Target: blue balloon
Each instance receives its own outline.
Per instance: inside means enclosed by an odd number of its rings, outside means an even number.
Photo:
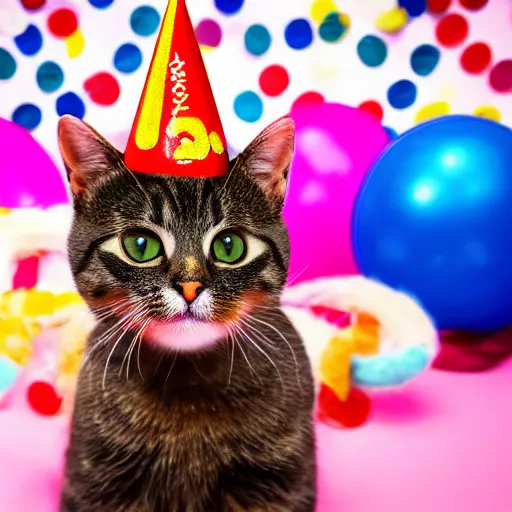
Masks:
[[[424,123],[401,135],[387,148],[363,182],[354,206],[352,222],[352,242],[357,263],[363,274],[407,293],[418,300],[435,321],[439,329],[461,329],[479,331],[493,331],[512,323],[512,129],[483,118],[468,116],[446,116]]]

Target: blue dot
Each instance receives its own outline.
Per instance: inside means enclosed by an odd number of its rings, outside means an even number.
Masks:
[[[390,138],[390,140],[394,140],[395,139],[398,137],[398,133],[392,128],[387,126],[384,126],[384,128]]]
[[[220,12],[227,15],[231,15],[235,14],[240,11],[244,3],[244,0],[215,0],[215,5]]]
[[[410,17],[418,17],[426,11],[427,7],[427,0],[399,0],[399,6],[405,9]]]
[[[97,8],[100,9],[104,9],[108,7],[112,4],[114,0],[89,0],[89,2],[92,6]]]
[[[249,27],[245,34],[245,45],[248,52],[253,55],[260,56],[264,54],[269,48],[271,43],[271,36],[269,31],[265,26],[256,24]]]
[[[16,108],[12,115],[12,121],[21,126],[29,130],[34,130],[40,123],[42,118],[42,114],[40,109],[35,105],[27,103],[21,105]]]
[[[261,118],[263,111],[263,102],[257,94],[251,91],[246,91],[236,96],[234,103],[234,110],[238,117],[244,121],[249,122],[256,122]]]
[[[428,44],[424,44],[417,47],[411,54],[410,63],[412,68],[415,73],[421,76],[427,76],[433,72],[437,65],[440,59],[440,51],[434,46]]]
[[[17,67],[16,61],[13,57],[8,51],[3,48],[0,48],[0,80],[6,80],[11,78],[15,74]]]
[[[36,79],[39,86],[42,91],[48,93],[54,92],[60,88],[64,79],[64,75],[60,66],[54,62],[48,61],[42,63],[38,69],[36,75]]]
[[[144,36],[150,36],[158,30],[160,23],[160,15],[154,7],[150,6],[140,6],[134,10],[131,16],[130,21],[131,28],[137,35]]]
[[[404,109],[410,107],[415,102],[417,94],[417,88],[410,80],[400,80],[391,85],[387,93],[388,100],[391,106],[397,109]]]
[[[41,49],[43,41],[42,35],[38,28],[34,25],[30,24],[24,32],[14,38],[15,43],[21,53],[25,55],[30,56],[34,55]]]
[[[348,28],[341,23],[339,13],[334,12],[329,14],[328,14],[324,20],[321,24],[319,28],[319,35],[324,41],[332,43],[339,41],[345,33]]]
[[[285,30],[285,38],[288,45],[293,49],[300,50],[309,47],[313,40],[313,32],[310,23],[305,19],[295,19],[288,24]]]
[[[62,116],[66,114],[69,114],[81,119],[85,116],[85,106],[83,102],[78,95],[72,92],[67,92],[59,97],[56,102],[56,109],[59,116]]]
[[[376,67],[382,65],[387,56],[387,48],[385,42],[377,36],[371,35],[367,35],[360,40],[357,46],[357,52],[362,62],[369,67]]]
[[[17,365],[12,361],[10,359],[0,355],[0,393],[7,391],[15,382],[19,373]]]
[[[140,66],[142,62],[142,53],[140,49],[135,45],[131,43],[126,43],[119,47],[114,56],[114,65],[117,70],[124,73],[131,73],[137,70]]]

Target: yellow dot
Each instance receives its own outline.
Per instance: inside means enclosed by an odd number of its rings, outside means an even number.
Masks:
[[[81,55],[84,49],[85,44],[85,40],[83,34],[79,28],[73,33],[73,34],[66,38],[65,42],[66,42],[67,53],[69,58],[75,58]]]
[[[311,11],[311,17],[318,23],[323,22],[326,17],[330,14],[338,11],[336,4],[331,0],[317,0],[312,4]]]
[[[376,27],[383,32],[388,33],[394,33],[398,32],[404,28],[408,21],[408,16],[407,11],[403,8],[397,7],[385,12],[378,17],[376,21]]]
[[[214,47],[207,45],[200,45],[200,48],[201,52],[206,53],[210,52],[216,49],[216,47]]]
[[[490,105],[482,105],[474,110],[474,115],[488,119],[497,122],[501,122],[501,113],[497,108]]]
[[[10,213],[10,209],[4,207],[0,207],[0,215],[8,215]]]
[[[346,34],[351,26],[351,22],[350,18],[347,14],[343,13],[340,12],[338,17],[341,25],[345,27],[348,30],[344,33]]]
[[[428,120],[450,114],[450,108],[448,103],[442,101],[430,104],[429,104],[421,108],[417,113],[415,117],[415,123],[419,124]]]

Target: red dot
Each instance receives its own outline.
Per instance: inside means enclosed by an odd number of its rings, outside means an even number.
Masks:
[[[468,23],[464,17],[458,14],[450,14],[439,20],[436,30],[436,35],[440,44],[446,47],[454,47],[462,43],[468,35],[469,31],[469,27]]]
[[[460,4],[465,8],[469,10],[474,11],[478,10],[484,7],[488,2],[488,0],[459,0]]]
[[[492,55],[491,50],[487,44],[479,42],[466,47],[460,58],[460,62],[462,67],[467,73],[478,74],[484,71],[490,64]]]
[[[84,88],[92,101],[97,104],[107,106],[114,104],[120,96],[120,87],[118,82],[114,76],[106,72],[101,72],[92,76],[84,82]]]
[[[25,9],[30,10],[36,10],[40,8],[45,5],[46,1],[47,0],[21,0],[21,2]]]
[[[512,60],[503,60],[496,64],[492,69],[489,76],[490,85],[495,91],[501,93],[505,93],[512,92]]]
[[[383,119],[383,114],[384,114],[382,106],[376,101],[372,100],[368,100],[360,104],[358,108],[370,114],[380,121]]]
[[[428,0],[427,5],[428,11],[434,14],[439,14],[444,12],[450,7],[451,3],[452,0]]]
[[[279,65],[273,65],[268,67],[261,73],[259,81],[260,86],[263,92],[269,96],[274,97],[279,95],[285,91],[289,84],[289,75],[286,69]]]
[[[302,94],[296,99],[292,105],[292,111],[299,107],[303,107],[311,105],[324,103],[325,99],[323,95],[317,92],[311,91]]]
[[[368,418],[371,407],[371,400],[364,392],[356,388],[352,388],[346,401],[341,401],[334,392],[327,385],[321,384],[318,400],[318,419],[327,424],[337,427],[346,427],[351,428],[359,426],[365,423]]]
[[[28,400],[33,409],[40,414],[47,416],[53,416],[59,411],[62,403],[62,398],[57,395],[53,386],[46,382],[34,382],[29,386],[27,393]]]
[[[62,8],[53,12],[48,19],[48,28],[53,35],[57,37],[67,37],[74,33],[78,27],[78,21],[76,15],[72,10],[66,8]]]

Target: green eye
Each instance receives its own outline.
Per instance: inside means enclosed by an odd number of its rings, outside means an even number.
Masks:
[[[123,235],[122,241],[123,249],[128,257],[135,262],[140,263],[150,262],[162,254],[162,243],[156,235],[148,233],[137,232],[134,232]]]
[[[233,232],[225,231],[217,235],[213,241],[212,248],[213,257],[216,261],[229,264],[236,264],[244,258],[246,254],[246,245],[244,239],[239,235]]]

